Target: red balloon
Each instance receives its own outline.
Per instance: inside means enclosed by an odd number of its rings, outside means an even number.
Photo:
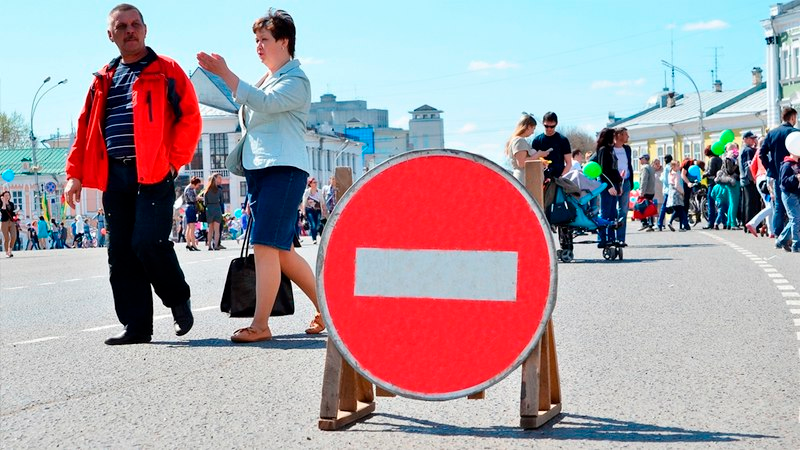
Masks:
[[[106,230],[105,228],[101,228],[100,232],[101,234],[101,235],[105,236],[106,234]]]

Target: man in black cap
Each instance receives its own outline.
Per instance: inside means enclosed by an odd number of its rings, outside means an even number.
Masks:
[[[755,180],[750,170],[750,166],[755,156],[757,144],[758,136],[751,131],[748,131],[743,134],[743,144],[738,161],[742,194],[742,223],[747,223],[757,214],[760,209],[760,197],[757,191]],[[749,232],[747,227],[743,227],[745,233]]]

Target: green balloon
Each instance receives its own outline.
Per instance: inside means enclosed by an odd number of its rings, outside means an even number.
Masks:
[[[722,155],[725,151],[725,144],[720,141],[718,141],[713,144],[712,143],[711,149],[712,153],[718,156]]]
[[[734,141],[734,134],[731,130],[727,129],[721,133],[719,141],[723,144],[723,146],[729,143]]]
[[[640,183],[637,181],[636,180],[633,184],[633,188],[634,190],[638,190],[640,186]]]
[[[584,175],[591,179],[595,179],[601,176],[602,170],[601,166],[597,162],[591,161],[584,166],[583,171]]]

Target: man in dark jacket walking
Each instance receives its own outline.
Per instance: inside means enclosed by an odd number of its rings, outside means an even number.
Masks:
[[[782,112],[782,124],[768,133],[759,155],[760,161],[766,169],[768,184],[770,191],[773,210],[773,231],[776,236],[780,235],[786,223],[786,211],[782,199],[782,189],[778,181],[780,167],[784,160],[789,154],[785,144],[786,137],[791,133],[797,131],[794,127],[797,122],[797,111],[791,107],[783,107]]]
[[[738,161],[743,202],[743,219],[742,223],[747,223],[757,214],[760,209],[760,199],[754,179],[750,169],[756,150],[758,137],[752,131],[748,131],[743,134],[743,148],[739,155]],[[743,232],[747,233],[748,231],[745,227]]]

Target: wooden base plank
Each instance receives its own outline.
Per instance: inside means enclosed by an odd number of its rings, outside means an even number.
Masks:
[[[335,431],[354,422],[366,417],[375,411],[375,403],[373,402],[368,403],[358,402],[355,411],[339,411],[336,419],[330,419],[320,418],[318,425],[319,429],[325,431]]]
[[[394,397],[397,396],[393,393],[384,389],[379,386],[375,385],[376,396],[381,397]]]
[[[547,411],[539,411],[539,415],[535,416],[520,416],[520,427],[524,429],[534,429],[539,428],[557,416],[561,411],[561,403],[550,406],[552,407]]]
[[[476,400],[485,399],[485,390],[472,394],[468,395],[467,399]]]

